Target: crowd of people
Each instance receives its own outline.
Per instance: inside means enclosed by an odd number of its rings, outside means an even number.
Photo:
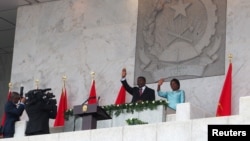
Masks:
[[[43,95],[42,91],[33,90],[28,92],[29,98],[21,97],[19,93],[15,91],[11,93],[11,97],[6,103],[4,109],[6,116],[6,120],[2,130],[3,138],[10,138],[14,136],[15,132],[15,122],[20,120],[20,117],[25,109],[27,113],[29,118],[25,132],[26,136],[34,135],[47,134],[49,133],[49,119],[55,119],[57,112],[56,100],[53,104],[47,104],[51,101],[46,101],[42,99]],[[155,94],[155,90],[146,86],[146,77],[142,76],[137,77],[137,86],[130,86],[127,82],[126,77],[127,73],[125,68],[123,68],[121,74],[121,82],[125,89],[132,97],[131,103],[146,101],[154,101],[156,98]],[[157,96],[164,98],[168,101],[167,114],[174,114],[176,111],[176,105],[180,103],[185,103],[185,91],[180,89],[180,83],[178,79],[174,78],[170,82],[170,86],[172,90],[166,91],[161,91],[161,86],[164,82],[164,79],[160,79],[157,84]]]

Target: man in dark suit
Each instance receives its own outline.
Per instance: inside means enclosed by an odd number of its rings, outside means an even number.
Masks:
[[[21,116],[25,108],[24,104],[25,100],[25,98],[20,98],[20,97],[19,93],[15,92],[12,92],[11,94],[10,101],[9,99],[5,105],[5,109],[6,117],[5,123],[3,127],[3,137],[5,138],[9,138],[14,136],[15,130],[15,122],[20,120],[20,116]],[[20,103],[19,101],[20,99]]]
[[[29,118],[29,121],[28,121],[25,133],[26,136],[35,135],[48,134],[50,133],[49,126],[49,119],[55,119],[57,112],[57,110],[56,101],[49,99],[45,98],[44,100],[44,97],[48,97],[49,95],[44,93],[42,90],[31,90],[26,94],[28,98],[25,104],[26,107],[25,108]]]
[[[146,83],[146,78],[142,76],[139,76],[137,79],[137,83],[138,87],[132,87],[127,83],[126,78],[126,69],[124,68],[123,67],[122,72],[121,76],[122,76],[121,82],[128,93],[132,95],[133,97],[132,96],[132,101],[131,101],[132,103],[146,101],[151,101],[155,100],[155,92],[154,90],[150,88],[145,85]]]

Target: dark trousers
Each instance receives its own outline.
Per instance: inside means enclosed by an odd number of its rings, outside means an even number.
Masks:
[[[4,133],[3,136],[3,138],[10,138],[14,137],[14,134],[6,133]]]
[[[38,132],[34,132],[27,134],[26,132],[26,136],[39,135],[46,134],[50,134],[48,132],[42,131],[36,131]]]

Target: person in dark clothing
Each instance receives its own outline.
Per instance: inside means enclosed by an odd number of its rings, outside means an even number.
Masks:
[[[26,94],[28,98],[27,97],[27,101],[25,104],[26,108],[25,109],[28,115],[29,119],[27,123],[27,128],[26,126],[25,134],[26,136],[35,135],[48,134],[50,133],[49,126],[49,119],[55,119],[57,114],[57,108],[55,99],[47,98],[50,97],[51,97],[52,93],[46,93],[41,90],[31,90]]]
[[[155,99],[155,90],[154,90],[150,88],[145,85],[146,83],[146,78],[142,76],[139,76],[137,79],[137,85],[139,86],[135,87],[132,87],[127,83],[126,78],[126,70],[124,67],[122,70],[121,78],[122,76],[121,82],[124,87],[128,93],[132,95],[133,96],[131,101],[132,103],[146,101],[154,101]]]
[[[24,101],[25,103],[25,98],[21,98],[19,93],[17,92],[12,92],[11,94],[10,101],[9,99],[5,105],[5,109],[6,119],[3,128],[3,138],[9,138],[14,137],[15,131],[15,122],[20,120],[20,116],[21,116],[25,108]]]

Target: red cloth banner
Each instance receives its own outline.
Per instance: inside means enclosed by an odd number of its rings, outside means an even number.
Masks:
[[[2,118],[1,125],[2,127],[4,124],[6,119],[6,115],[4,111],[4,114]],[[10,100],[11,94],[12,92],[10,90],[8,91],[7,100]]]
[[[95,80],[92,80],[92,83],[89,96],[88,104],[93,104],[97,103],[96,92],[95,84]]]
[[[1,126],[2,128],[4,126],[6,118],[6,113],[4,112],[2,117]],[[7,97],[7,100],[10,100],[11,94],[12,93],[10,89],[9,89]],[[2,135],[1,134],[1,136],[2,136]]]
[[[230,116],[231,114],[231,103],[232,87],[232,63],[230,62],[226,76],[223,88],[221,92],[221,95],[218,103],[217,108],[216,116]]]
[[[64,126],[65,121],[64,118],[65,111],[66,111],[68,107],[67,106],[67,95],[66,88],[63,88],[62,91],[59,103],[57,115],[54,123],[54,127],[59,126]]]
[[[115,105],[121,104],[125,104],[126,96],[126,91],[123,85],[122,85],[119,92],[115,102]]]

